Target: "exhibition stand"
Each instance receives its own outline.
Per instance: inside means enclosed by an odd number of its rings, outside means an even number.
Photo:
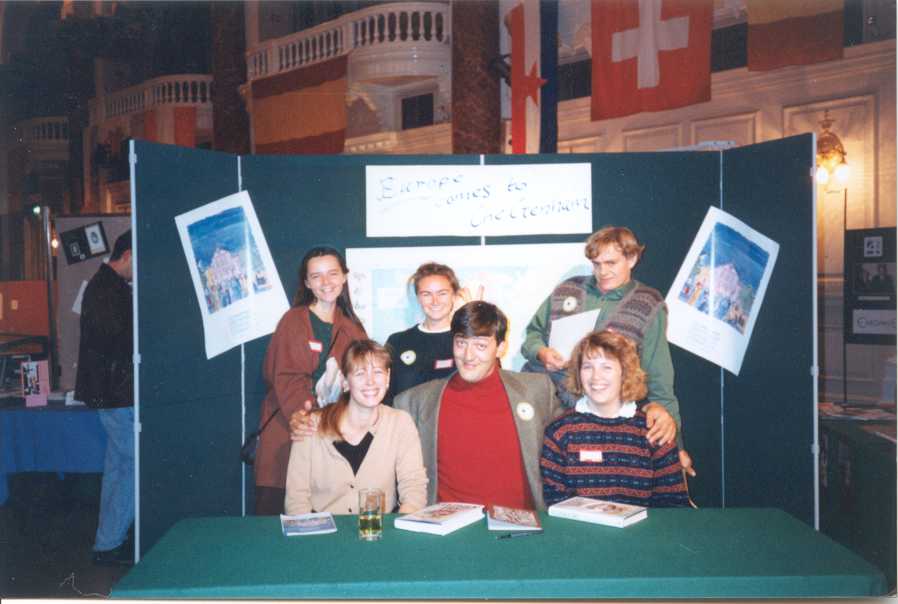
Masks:
[[[139,550],[142,555],[181,519],[202,516],[240,516],[252,509],[252,470],[239,463],[239,448],[246,434],[257,427],[260,402],[267,391],[260,372],[269,337],[260,337],[208,359],[205,351],[203,318],[174,218],[243,190],[248,194],[288,299],[296,289],[299,260],[310,246],[327,244],[346,249],[480,246],[484,264],[490,264],[490,246],[582,244],[590,232],[608,224],[629,226],[648,247],[633,276],[666,294],[710,207],[721,209],[779,244],[779,254],[738,376],[676,346],[671,346],[686,445],[700,474],[689,482],[692,497],[709,516],[719,512],[708,508],[767,507],[782,509],[812,528],[816,522],[816,306],[814,185],[810,175],[815,158],[812,134],[724,151],[525,156],[244,156],[133,141],[131,146],[135,292],[136,415],[139,426],[137,528]],[[422,173],[439,166],[551,165],[587,163],[591,194],[588,220],[577,233],[497,236],[369,236],[366,223],[366,168],[372,166],[419,166]],[[224,547],[193,549],[195,557],[227,557],[246,550],[243,531]],[[221,520],[223,526],[246,527],[264,526],[268,520]],[[386,563],[392,556],[374,556]],[[308,541],[289,545],[309,547]]]

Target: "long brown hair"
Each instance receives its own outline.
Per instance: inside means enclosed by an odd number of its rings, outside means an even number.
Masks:
[[[577,344],[572,352],[566,379],[567,390],[577,395],[584,395],[584,389],[580,376],[580,371],[584,359],[593,358],[600,353],[610,358],[616,359],[620,363],[622,371],[620,398],[622,402],[642,400],[647,395],[646,376],[640,365],[640,360],[635,343],[625,336],[608,330],[592,332],[586,336]]]
[[[293,307],[309,306],[316,301],[314,294],[306,285],[308,274],[308,266],[311,259],[326,256],[332,256],[337,260],[343,274],[348,276],[349,270],[341,253],[331,246],[316,246],[309,250],[302,259],[299,271],[299,283],[293,301]],[[357,324],[361,325],[360,320],[354,311],[351,300],[347,281],[343,286],[342,290],[337,299],[336,303],[342,314]]]
[[[360,366],[370,361],[375,365],[380,366],[389,371],[391,367],[391,356],[385,348],[373,340],[365,339],[352,342],[346,350],[341,361],[341,371],[345,377]],[[320,411],[320,420],[318,426],[319,434],[340,437],[339,424],[348,406],[351,394],[347,391],[342,393],[338,401],[326,407]]]

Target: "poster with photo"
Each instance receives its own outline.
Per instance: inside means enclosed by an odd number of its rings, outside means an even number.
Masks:
[[[247,341],[272,333],[289,304],[248,193],[240,192],[174,217],[187,262],[203,320],[207,358],[211,358]]]
[[[503,368],[519,370],[526,361],[520,352],[527,325],[539,306],[561,281],[570,277],[592,274],[591,267],[583,254],[584,244],[574,243],[384,248],[348,248],[346,254],[350,271],[348,283],[354,308],[362,321],[369,336],[380,342],[385,342],[389,335],[421,322],[424,317],[408,279],[423,262],[439,262],[452,267],[463,288],[467,288],[474,298],[482,290],[484,300],[496,304],[508,317],[508,351],[503,361]]]
[[[668,340],[738,375],[778,254],[780,245],[725,212],[711,206],[666,297],[669,313]]]
[[[98,222],[84,227],[86,237],[91,256],[101,255],[108,252],[108,246],[102,224]]]
[[[47,406],[48,402],[48,397],[50,389],[49,380],[48,363],[45,359],[41,361],[26,361],[21,363],[20,369],[22,384],[22,391],[27,407]]]

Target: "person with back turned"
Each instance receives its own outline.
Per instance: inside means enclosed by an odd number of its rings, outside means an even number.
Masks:
[[[75,398],[96,409],[107,437],[98,526],[95,539],[93,560],[96,564],[113,565],[133,565],[134,554],[133,542],[128,535],[135,516],[135,466],[134,451],[132,290],[130,284],[132,277],[131,230],[116,239],[110,260],[101,266],[85,288],[81,307],[79,355],[76,379]]]

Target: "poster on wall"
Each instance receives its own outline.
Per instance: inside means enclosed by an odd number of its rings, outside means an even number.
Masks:
[[[896,341],[896,247],[896,232],[894,228],[874,228],[870,229],[853,229],[845,232],[845,252],[844,309],[845,341],[853,344],[895,345]]]
[[[711,206],[666,297],[669,312],[668,335],[669,341],[738,375],[753,331],[779,251],[779,244],[727,213]]]
[[[23,395],[26,403],[26,407],[31,407],[46,406],[48,403],[48,398],[50,390],[49,377],[49,368],[48,361],[43,360],[41,361],[26,361],[21,363],[20,369]]]
[[[485,236],[592,233],[591,163],[567,164],[488,165],[384,166],[366,166],[366,231],[368,237]]]
[[[204,205],[174,218],[184,251],[203,321],[207,359],[211,358],[247,341],[272,333],[281,317],[289,306],[284,290],[248,193],[241,192]]]
[[[385,342],[388,336],[421,322],[424,318],[408,280],[420,264],[431,261],[449,265],[456,273],[462,286],[475,293],[483,287],[483,299],[496,305],[509,317],[508,350],[503,361],[503,368],[519,370],[525,361],[520,352],[526,326],[539,306],[559,282],[571,276],[591,274],[591,266],[583,256],[584,243],[562,243],[558,244],[541,244],[388,248],[347,248],[347,262],[350,270],[348,282],[354,308],[361,319],[369,336],[380,342]]]
[[[108,239],[102,222],[96,222],[60,233],[63,252],[69,265],[109,253]]]

